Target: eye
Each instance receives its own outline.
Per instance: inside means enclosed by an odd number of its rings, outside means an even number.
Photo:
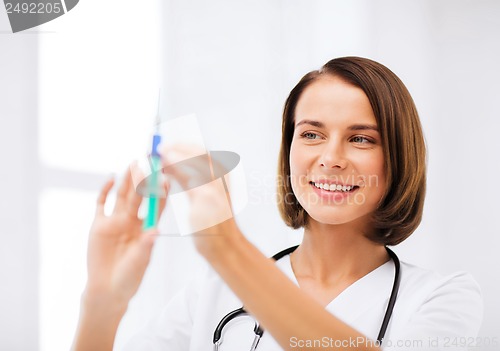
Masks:
[[[303,138],[310,140],[312,140],[320,138],[321,137],[317,134],[312,132],[305,132],[300,135]]]
[[[372,143],[374,142],[370,139],[363,136],[355,136],[351,138],[351,141],[355,143],[362,144]]]

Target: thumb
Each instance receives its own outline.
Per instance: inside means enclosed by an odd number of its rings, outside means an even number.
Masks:
[[[141,235],[139,239],[138,247],[139,251],[140,252],[142,257],[145,259],[147,258],[147,262],[144,262],[147,264],[151,255],[151,252],[153,248],[159,233],[157,229],[156,228],[143,232]]]
[[[151,253],[158,233],[156,229],[143,232],[131,246],[116,268],[115,274],[113,280],[113,284],[122,295],[129,299],[135,294],[142,280],[147,267],[150,261]]]
[[[131,262],[134,267],[130,267],[132,273],[139,275],[143,274],[149,263],[151,255],[152,250],[157,237],[158,233],[157,229],[152,229],[142,233],[137,239],[136,243],[131,247],[130,256]]]

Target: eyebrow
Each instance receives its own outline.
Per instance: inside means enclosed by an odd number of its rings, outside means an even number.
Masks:
[[[362,130],[371,130],[379,132],[379,130],[377,126],[372,124],[355,124],[348,127],[349,130],[357,131]],[[297,127],[304,124],[308,124],[312,126],[320,128],[324,128],[325,127],[324,123],[318,121],[305,119],[297,123],[295,127]]]

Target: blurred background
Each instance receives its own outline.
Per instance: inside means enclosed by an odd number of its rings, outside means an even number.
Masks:
[[[368,0],[340,1],[255,0],[251,1],[147,0],[140,2],[127,0],[83,1],[68,14],[37,28],[12,35],[5,10],[0,10],[0,177],[3,190],[0,201],[0,350],[46,351],[67,350],[71,344],[78,318],[80,298],[86,279],[86,245],[97,193],[104,180],[114,173],[119,177],[137,155],[145,154],[154,119],[158,89],[162,87],[162,119],[166,119],[196,112],[208,150],[231,150],[241,155],[250,202],[237,219],[246,236],[268,256],[301,240],[301,232],[283,226],[274,201],[274,183],[279,144],[282,106],[290,90],[306,72],[320,67],[331,58],[350,55],[369,57],[386,65],[405,82],[418,106],[429,150],[427,201],[423,223],[411,237],[395,248],[403,260],[447,274],[461,269],[471,272],[482,287],[485,305],[484,321],[480,335],[485,338],[500,338],[499,323],[500,270],[499,187],[500,164],[499,147],[500,119],[498,103],[500,94],[500,2],[492,0]],[[195,252],[189,237],[161,236],[158,241],[145,278],[120,327],[116,342],[116,350],[205,265]],[[164,218],[161,229],[169,233],[170,222]]]

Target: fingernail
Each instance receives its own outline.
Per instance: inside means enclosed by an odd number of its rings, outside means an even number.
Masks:
[[[165,159],[171,164],[176,163],[182,161],[182,157],[181,156],[178,152],[174,151],[167,151],[164,156]]]

